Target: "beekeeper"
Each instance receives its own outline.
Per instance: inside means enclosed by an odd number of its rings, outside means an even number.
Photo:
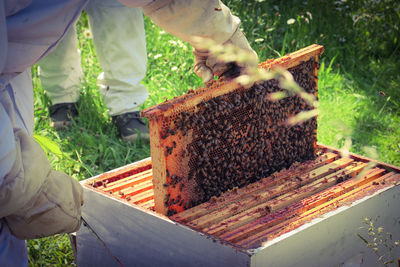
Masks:
[[[98,88],[113,123],[117,128],[122,139],[127,142],[132,141],[139,137],[149,139],[149,129],[140,117],[139,108],[145,101],[148,95],[148,90],[141,82],[146,73],[147,59],[145,33],[143,16],[141,8],[130,8],[123,5],[116,0],[90,0],[84,10],[88,16],[91,31],[85,32],[85,36],[91,37],[103,72],[98,76]],[[40,67],[39,75],[42,86],[50,100],[52,104],[49,108],[50,118],[50,125],[56,129],[61,129],[71,124],[71,119],[78,115],[75,104],[78,102],[82,85],[83,72],[81,65],[81,56],[77,48],[78,42],[75,24],[67,33],[58,46],[42,60],[38,63]]]
[[[2,0],[0,4],[0,260],[1,266],[27,266],[27,255],[25,239],[36,238],[57,234],[76,231],[80,225],[81,206],[83,202],[82,188],[76,180],[63,173],[53,171],[42,149],[33,139],[33,91],[30,71],[30,67],[42,58],[54,48],[79,16],[87,1],[83,0]],[[220,44],[230,43],[250,51],[255,59],[256,55],[239,28],[240,20],[233,16],[227,7],[217,0],[205,0],[201,1],[191,0],[121,0],[121,3],[131,7],[142,7],[144,13],[165,30],[195,46],[195,72],[206,81],[213,78],[214,74],[221,73],[226,65],[217,61],[208,51],[196,49],[196,45],[191,37],[198,36],[211,39]]]

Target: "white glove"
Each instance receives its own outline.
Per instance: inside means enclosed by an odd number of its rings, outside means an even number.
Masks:
[[[52,171],[49,163],[41,147],[23,130],[17,129],[14,133],[16,141],[17,156],[13,167],[0,187],[0,218],[4,217],[13,235],[21,239],[27,239],[38,238],[59,233],[69,233],[78,230],[80,226],[81,210],[81,206],[83,203],[83,190],[78,181],[63,173]]]
[[[206,50],[197,49],[195,48],[193,52],[195,57],[195,61],[194,70],[197,75],[202,78],[204,83],[208,82],[215,76],[221,76],[231,65],[227,64],[227,62],[218,61],[216,57],[211,54],[210,51]],[[251,67],[257,67],[258,57],[254,50],[250,46],[246,38],[242,32],[238,28],[230,39],[222,45],[232,45],[237,47],[248,52],[248,56],[252,59],[246,61],[246,63],[237,64],[236,67],[244,68],[249,67],[248,64],[255,64]]]
[[[144,14],[151,18],[153,22],[172,34],[183,40],[188,42],[194,47],[195,63],[194,71],[198,76],[202,77],[204,82],[209,81],[215,75],[220,76],[227,68],[226,63],[218,62],[214,56],[207,50],[201,49],[201,44],[196,42],[193,37],[199,37],[209,39],[213,41],[217,44],[230,44],[249,51],[252,56],[257,60],[257,55],[251,48],[243,33],[239,30],[240,21],[237,17],[232,15],[228,7],[218,0],[156,0],[151,3],[143,7]]]

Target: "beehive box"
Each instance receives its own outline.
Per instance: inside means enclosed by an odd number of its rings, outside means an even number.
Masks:
[[[219,197],[170,217],[154,212],[153,191],[151,184],[152,167],[150,158],[137,162],[84,181],[85,203],[83,207],[83,217],[106,245],[111,253],[83,225],[77,234],[77,266],[120,266],[115,257],[126,266],[339,266],[343,263],[359,263],[355,266],[376,266],[377,256],[356,235],[365,217],[379,218],[378,224],[395,237],[400,235],[400,168],[381,163],[353,154],[348,158],[342,158],[337,150],[318,144],[319,157],[300,164],[294,164],[289,168],[245,187],[228,191]],[[394,256],[400,253],[399,249],[394,249]]]
[[[292,115],[312,107],[296,96],[272,103],[267,94],[281,90],[276,82],[258,83],[250,88],[243,88],[232,81],[221,79],[188,94],[143,112],[150,120],[152,159],[146,159],[84,181],[85,201],[83,216],[98,236],[94,237],[85,226],[77,234],[77,264],[83,266],[120,266],[116,259],[128,266],[337,266],[341,263],[364,260],[365,266],[375,266],[375,257],[355,234],[364,217],[380,217],[382,225],[395,236],[400,234],[400,198],[399,193],[400,169],[392,166],[351,154],[349,158],[342,158],[338,151],[316,143],[316,120],[312,119],[295,128],[284,123]],[[292,72],[295,80],[309,93],[317,95],[318,56],[324,49],[316,44],[281,58],[259,64],[262,68],[283,67]],[[220,112],[210,121],[202,118],[207,111]],[[225,166],[226,159],[234,164]]]
[[[160,213],[171,215],[202,203],[230,189],[247,185],[271,174],[296,162],[312,159],[315,155],[317,122],[315,117],[297,125],[288,125],[287,120],[303,111],[314,108],[296,94],[278,101],[270,100],[271,93],[282,92],[278,80],[271,80],[258,82],[249,88],[244,87],[232,80],[221,79],[189,93],[143,111],[142,115],[149,118],[151,152],[153,164],[153,179],[155,194],[155,210]],[[295,81],[308,93],[317,96],[318,59],[323,50],[322,46],[312,45],[276,60],[268,60],[258,66],[264,69],[278,68],[287,69],[293,76]]]

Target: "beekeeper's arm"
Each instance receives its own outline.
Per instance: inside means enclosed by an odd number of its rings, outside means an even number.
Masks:
[[[73,0],[43,4],[43,1],[33,1],[30,5],[30,0],[17,1],[13,0],[0,1],[0,223],[6,222],[8,227],[15,236],[21,239],[36,238],[64,232],[73,232],[79,228],[82,199],[82,188],[76,180],[65,174],[53,171],[41,147],[27,133],[27,129],[22,129],[25,120],[18,109],[14,95],[24,96],[23,92],[24,88],[11,88],[9,81],[27,69],[50,50],[62,36],[68,25],[72,23],[79,15],[86,1],[80,0]],[[3,248],[8,248],[7,242],[11,242],[6,233],[0,231],[0,242]],[[7,255],[13,251],[1,251],[0,256]]]
[[[83,194],[81,185],[73,178],[63,173],[52,171],[49,163],[44,152],[38,143],[22,129],[12,129],[8,114],[2,104],[0,104],[1,142],[0,164],[2,171],[0,179],[0,217],[5,219],[12,233],[20,239],[38,238],[55,234],[76,231],[80,225],[81,206],[83,202]]]
[[[208,81],[215,75],[219,76],[227,69],[226,63],[218,62],[214,56],[210,55],[209,51],[201,48],[200,44],[195,42],[192,37],[200,37],[209,39],[218,44],[232,44],[249,52],[249,57],[253,58],[252,62],[256,66],[258,58],[256,54],[250,46],[246,38],[240,29],[240,19],[232,14],[229,9],[220,0],[159,0],[147,1],[143,0],[142,2],[150,2],[149,4],[142,6],[145,15],[151,18],[152,21],[170,33],[185,41],[189,42],[194,48],[195,62],[194,70],[196,74],[203,78],[204,83]],[[137,6],[138,1],[132,0],[120,0],[123,4],[128,5]]]
[[[14,163],[7,173],[0,179],[0,217],[5,219],[9,228],[14,235],[21,239],[27,239],[38,238],[55,234],[76,231],[80,225],[81,206],[83,202],[83,194],[81,185],[73,178],[63,173],[52,171],[49,163],[41,147],[24,130],[5,128],[1,127],[4,132],[0,135],[6,134],[9,137],[2,140],[6,141],[8,138],[13,146],[8,145],[5,155],[2,155],[0,164],[3,170],[7,171],[9,164],[9,158],[14,159]],[[2,127],[7,115],[3,106],[0,105]],[[14,139],[9,138],[11,132]]]

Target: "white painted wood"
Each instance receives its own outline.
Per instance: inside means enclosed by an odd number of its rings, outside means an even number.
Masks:
[[[374,226],[384,226],[384,231],[392,233],[394,238],[400,239],[400,184],[389,189],[384,189],[372,195],[353,203],[350,207],[343,207],[327,214],[323,218],[317,219],[291,232],[271,241],[270,243],[266,243],[264,247],[256,250],[254,255],[251,259],[251,266],[257,267],[276,266],[282,267],[289,266],[305,266],[309,267],[330,266],[340,266],[344,263],[360,254],[363,254],[363,261],[360,266],[366,267],[369,266],[380,266],[377,262],[377,257],[356,234],[362,232],[366,236],[365,231],[361,232],[358,227],[363,226],[362,222],[363,218],[368,217],[374,219],[379,216],[378,222]],[[400,246],[393,253],[397,258],[400,254]]]
[[[119,258],[125,266],[253,266],[257,267],[272,266],[338,266],[362,255],[362,262],[360,266],[377,266],[376,257],[356,235],[364,217],[379,218],[377,226],[383,226],[385,230],[392,233],[394,237],[400,238],[400,184],[377,192],[346,207],[342,207],[271,241],[266,243],[264,247],[246,252],[212,239],[185,226],[176,223],[165,217],[138,207],[134,207],[123,201],[98,192],[90,188],[85,187],[85,204],[83,208],[83,216],[99,235],[111,250],[113,254]],[[83,225],[77,233],[77,266],[120,266],[106,251]],[[400,248],[395,251],[394,255],[400,255]]]
[[[108,197],[100,193],[85,188],[85,203],[83,207],[83,217],[107,245],[114,255],[120,259],[125,266],[249,266],[251,256],[230,246],[211,239],[206,236],[181,225],[175,223],[165,217],[130,206],[124,202]],[[77,233],[77,266],[120,266],[117,262],[113,259],[83,225]]]

